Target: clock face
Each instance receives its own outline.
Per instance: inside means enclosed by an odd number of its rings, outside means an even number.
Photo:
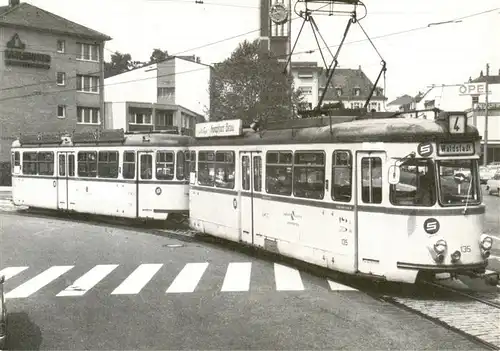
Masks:
[[[277,24],[282,24],[286,22],[288,18],[288,12],[286,7],[282,4],[275,4],[271,7],[270,12],[270,17],[273,22]]]

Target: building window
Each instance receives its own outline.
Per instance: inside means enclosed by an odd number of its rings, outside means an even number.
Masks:
[[[57,52],[60,53],[65,53],[65,41],[63,40],[57,40]]]
[[[312,87],[308,86],[301,86],[303,87],[299,87],[299,89],[302,93],[304,95],[312,95]]]
[[[299,78],[303,80],[306,79],[304,80],[312,79],[313,77],[313,73],[299,73],[298,75],[298,79]]]
[[[65,84],[65,80],[66,76],[64,72],[57,72],[56,77],[56,79],[57,85],[62,86],[66,85]]]
[[[132,124],[148,124],[148,125],[152,124],[151,122],[152,118],[151,114],[141,113],[132,113],[129,122]]]
[[[359,102],[355,102],[351,104],[351,108],[354,109],[360,109],[361,107],[361,103]]]
[[[158,126],[173,126],[173,113],[171,112],[162,112],[158,113],[157,111],[155,118],[155,124]]]
[[[77,43],[78,47],[77,58],[78,60],[93,61],[98,62],[99,60],[99,49],[100,49],[99,45],[88,44],[82,43]]]
[[[79,75],[77,75],[77,91],[82,92],[99,93],[99,77],[95,76]]]
[[[157,91],[158,98],[174,98],[175,94],[175,87],[166,87],[162,88],[158,88],[158,93]]]
[[[354,92],[355,96],[360,96],[360,88],[354,88]]]
[[[57,112],[58,110],[57,114],[58,118],[65,118],[66,116],[66,106],[64,105],[58,105]]]
[[[81,106],[77,107],[77,123],[80,124],[100,124],[100,109],[98,108],[84,107],[79,107]]]
[[[336,92],[337,96],[341,96],[342,94],[342,89],[340,88],[336,88]]]

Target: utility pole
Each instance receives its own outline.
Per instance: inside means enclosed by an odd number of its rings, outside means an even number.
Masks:
[[[485,114],[484,133],[483,166],[486,166],[488,161],[488,129],[489,101],[489,87],[488,83],[489,73],[489,63],[487,63],[486,66],[486,88],[485,105],[486,103],[485,110]]]

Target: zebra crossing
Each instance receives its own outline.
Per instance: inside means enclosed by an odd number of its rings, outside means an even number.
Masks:
[[[172,281],[165,281],[158,277],[161,269],[166,269],[165,264],[141,264],[131,272],[127,272],[128,276],[113,289],[110,295],[134,295],[138,294],[157,277],[161,284],[166,283],[164,294],[187,294],[196,292],[200,282],[205,275],[209,266],[208,262],[186,263]],[[6,282],[6,299],[18,299],[27,298],[43,291],[49,284],[54,283],[76,267],[72,265],[61,265],[59,266],[52,266],[34,276],[29,274],[31,267],[25,266],[6,267],[0,271],[0,275],[4,275]],[[55,295],[57,297],[82,297],[111,275],[120,266],[116,264],[98,264],[76,279]],[[252,262],[230,262],[227,266],[220,290],[221,293],[238,292],[249,292],[252,285]],[[302,280],[301,274],[297,269],[274,263],[274,290],[279,291],[303,291],[307,289]],[[325,285],[332,291],[356,291],[356,289],[327,279]],[[12,278],[21,276],[28,279],[12,289],[7,289]]]

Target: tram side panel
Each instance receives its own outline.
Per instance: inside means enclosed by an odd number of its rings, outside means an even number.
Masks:
[[[194,181],[190,188],[189,208],[190,212],[190,220],[191,226],[195,229],[208,234],[234,241],[240,241],[239,204],[239,198],[238,191],[240,184],[237,171],[239,164],[236,158],[234,150],[207,150],[202,148],[197,150],[197,162],[196,175]]]
[[[353,274],[356,270],[355,253],[356,249],[354,217],[351,194],[349,159],[347,154],[346,164],[339,169],[332,160],[338,157],[328,145],[319,147],[327,152],[317,151],[319,145],[314,145],[315,151],[299,150],[294,153],[294,179],[291,175],[291,164],[287,165],[282,162],[273,163],[273,150],[267,159],[268,163],[263,168],[265,179],[264,187],[266,194],[254,199],[256,244],[270,250],[314,264]],[[288,157],[280,154],[278,158]]]
[[[50,150],[38,151],[34,149],[25,149],[23,150],[13,150],[14,152],[19,151],[20,155],[20,165],[15,175],[13,175],[13,188],[12,192],[13,202],[17,205],[21,205],[31,207],[51,209],[57,209],[57,177],[55,173],[55,169],[54,150]]]

